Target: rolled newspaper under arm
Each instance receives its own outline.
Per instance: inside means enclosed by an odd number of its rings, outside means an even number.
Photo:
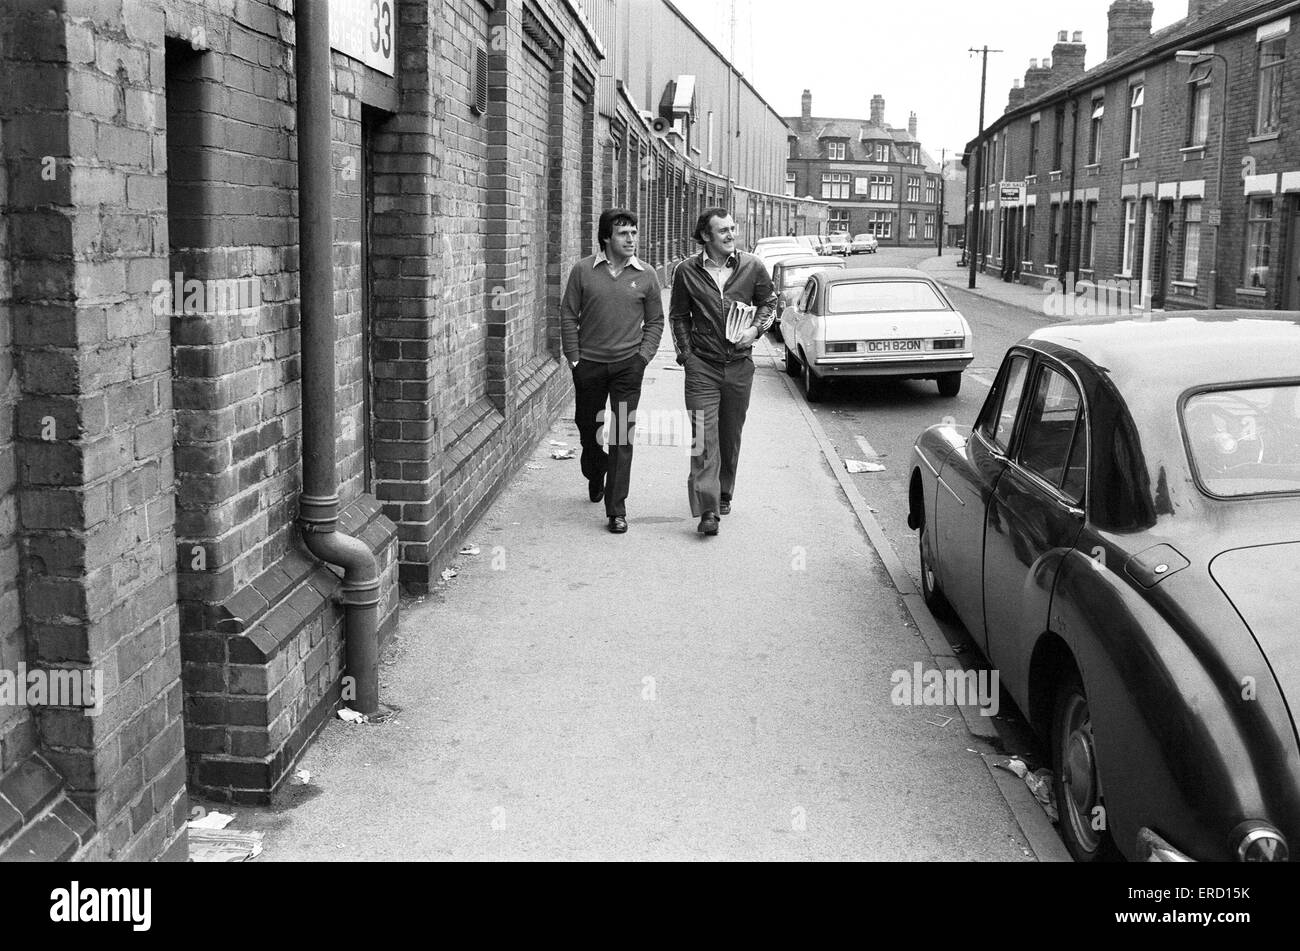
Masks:
[[[752,326],[757,312],[757,307],[740,303],[730,300],[726,317],[726,335],[729,342],[734,343],[738,342],[746,329]]]

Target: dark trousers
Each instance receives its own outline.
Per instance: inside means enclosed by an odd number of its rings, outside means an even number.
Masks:
[[[625,361],[609,364],[582,359],[573,371],[575,391],[575,422],[579,430],[582,449],[581,468],[583,476],[590,482],[604,481],[606,517],[626,516],[626,502],[629,492],[633,450],[635,417],[646,366],[638,354]],[[603,448],[602,442],[608,442],[608,452]],[[606,411],[607,401],[612,408]]]
[[[692,516],[699,517],[706,511],[718,512],[721,497],[731,498],[734,491],[743,428],[749,404],[755,367],[752,358],[721,365],[691,355],[685,365],[685,402],[692,422],[693,444],[688,490]]]

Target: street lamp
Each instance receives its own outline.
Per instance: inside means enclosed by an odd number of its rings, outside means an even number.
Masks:
[[[1226,126],[1227,100],[1230,82],[1230,64],[1226,57],[1214,51],[1181,50],[1175,53],[1175,58],[1178,63],[1191,66],[1197,65],[1207,57],[1218,58],[1223,64],[1223,92],[1220,114],[1217,166],[1216,208],[1211,218],[1210,223],[1213,230],[1213,243],[1214,251],[1211,263],[1208,305],[1210,309],[1215,309],[1217,302],[1217,264],[1220,252],[1219,239],[1223,207],[1224,153]]]

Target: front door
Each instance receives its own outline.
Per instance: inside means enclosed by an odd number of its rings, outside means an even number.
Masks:
[[[1300,310],[1300,198],[1292,198],[1291,203],[1291,213],[1287,259],[1287,283],[1283,297],[1283,308],[1292,311]]]
[[[1027,684],[1027,666],[1034,641],[1047,627],[1053,585],[1061,561],[1074,547],[1084,523],[1083,508],[1087,466],[1086,418],[1079,389],[1063,369],[1041,358],[1020,408],[1015,440],[1007,465],[989,502],[985,524],[983,585],[987,656],[999,668],[1008,684]]]
[[[1159,207],[1159,212],[1157,216],[1157,239],[1154,285],[1152,289],[1152,305],[1154,309],[1161,309],[1165,306],[1170,280],[1170,272],[1174,259],[1173,249],[1174,241],[1174,203],[1170,201],[1161,201]]]

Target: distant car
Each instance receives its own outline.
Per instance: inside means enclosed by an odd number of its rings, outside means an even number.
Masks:
[[[780,323],[786,370],[792,377],[802,372],[806,395],[810,403],[822,400],[829,380],[846,377],[873,376],[934,379],[943,397],[955,397],[960,391],[963,370],[974,360],[971,326],[952,304],[937,283],[921,271],[909,269],[844,269],[813,273],[795,304],[785,310]]]
[[[800,246],[800,242],[793,236],[771,236],[759,240],[754,246],[752,253],[757,254],[762,250],[772,247],[781,246]]]
[[[1300,313],[1220,310],[1074,322],[1043,328],[1010,349],[974,427],[934,426],[919,435],[912,455],[908,525],[918,531],[922,595],[935,613],[956,613],[1032,726],[1048,739],[1062,838],[1077,861],[1113,855],[1144,861],[1285,861],[1300,832],[1300,634]]]
[[[875,235],[869,234],[858,234],[852,241],[850,245],[849,252],[852,256],[861,253],[876,253],[878,250],[878,240]]]
[[[777,318],[771,331],[779,337],[780,318],[785,308],[793,305],[803,290],[809,277],[821,271],[842,269],[846,266],[843,258],[808,254],[793,256],[779,260],[772,269],[772,276],[775,289],[778,295]]]
[[[827,237],[823,246],[822,254],[838,254],[847,256],[850,251],[850,240],[847,233],[835,233]]]

